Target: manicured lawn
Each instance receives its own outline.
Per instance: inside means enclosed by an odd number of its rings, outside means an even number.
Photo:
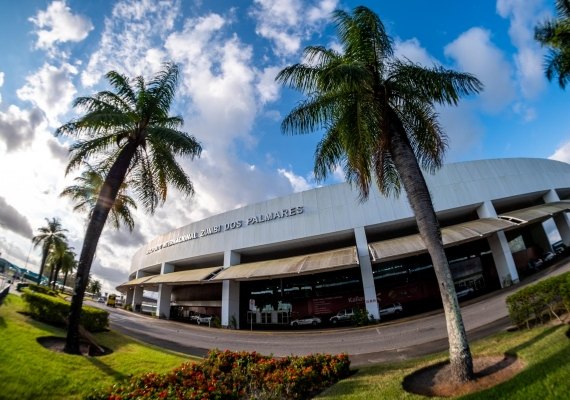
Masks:
[[[487,390],[461,397],[463,399],[530,399],[551,400],[568,398],[570,391],[570,341],[565,333],[570,329],[568,325],[552,327],[541,327],[526,331],[499,334],[471,344],[474,355],[500,355],[506,353],[515,354],[525,362],[526,366],[519,374],[509,381]],[[444,353],[417,360],[360,368],[356,374],[338,383],[316,398],[325,400],[420,399],[426,399],[426,397],[408,393],[402,389],[402,382],[405,376],[420,368],[446,359]]]
[[[0,308],[0,399],[71,399],[80,398],[96,389],[110,386],[129,376],[151,371],[164,373],[186,361],[188,357],[163,351],[137,342],[113,332],[100,333],[96,335],[101,344],[112,349],[114,353],[101,357],[81,357],[58,353],[45,349],[35,341],[40,336],[64,336],[64,331],[32,320],[18,312],[24,310],[23,300],[11,294]],[[471,344],[474,355],[489,355],[516,354],[527,366],[514,378],[494,388],[463,397],[463,399],[532,399],[551,400],[567,398],[570,391],[570,340],[567,336],[569,326],[541,327],[522,332],[502,333]],[[425,397],[408,393],[402,389],[403,378],[418,369],[445,359],[446,354],[438,354],[420,359],[361,368],[353,375],[330,388],[316,398],[323,400],[390,399],[425,399]]]
[[[35,339],[44,336],[66,336],[63,330],[38,322],[18,312],[24,310],[24,302],[16,295],[9,295],[0,309],[0,399],[74,399],[81,398],[96,389],[110,386],[131,375],[152,371],[157,372],[165,372],[188,360],[188,356],[172,353],[140,343],[113,332],[99,333],[95,335],[100,344],[113,350],[112,354],[100,357],[82,357],[53,352],[42,347]]]

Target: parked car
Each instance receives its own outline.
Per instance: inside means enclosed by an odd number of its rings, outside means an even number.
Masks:
[[[555,258],[555,254],[551,252],[547,252],[543,254],[542,258],[544,262],[548,262],[554,259]]]
[[[543,265],[543,261],[539,258],[537,258],[537,259],[529,261],[528,265],[530,269],[534,270],[538,270]]]
[[[105,299],[103,297],[99,297],[97,300],[98,303],[105,303]]]
[[[303,325],[309,325],[316,326],[320,324],[322,322],[320,318],[313,316],[305,316],[307,317],[303,317],[292,320],[290,324],[291,326],[295,327]]]
[[[340,322],[346,322],[351,321],[354,316],[354,309],[350,308],[349,309],[345,309],[338,312],[337,314],[330,318],[330,322],[334,324],[336,324]]]
[[[456,291],[457,298],[460,299],[468,297],[474,294],[474,289],[470,287],[469,287]]]
[[[389,304],[385,306],[380,306],[379,314],[382,316],[397,315],[403,312],[403,308],[401,304],[397,302],[395,303]]]

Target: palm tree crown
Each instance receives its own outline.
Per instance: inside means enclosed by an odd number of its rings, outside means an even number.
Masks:
[[[89,220],[94,210],[99,193],[103,185],[104,181],[103,171],[99,171],[86,162],[86,169],[82,172],[80,176],[75,178],[77,184],[65,188],[60,195],[62,197],[69,197],[75,202],[74,211],[87,212]],[[131,232],[134,228],[134,221],[132,217],[130,209],[137,209],[135,201],[129,196],[125,194],[127,189],[127,184],[123,183],[121,186],[109,215],[109,221],[115,229],[119,229],[121,223],[126,225]]]
[[[64,232],[68,231],[63,228],[59,219],[54,217],[50,219],[46,218],[46,226],[38,228],[39,233],[31,239],[34,247],[35,248],[41,245],[42,247],[42,256],[37,284],[41,283],[43,271],[50,251],[56,246],[66,243],[67,239]]]
[[[538,25],[535,29],[535,39],[544,46],[548,47],[551,50],[545,59],[545,70],[547,78],[551,80],[558,75],[558,83],[563,90],[570,79],[570,1],[566,0],[556,0],[556,7],[558,18],[554,20],[550,20]]]
[[[77,269],[74,293],[70,310],[68,331],[65,352],[79,354],[79,320],[81,308],[96,247],[107,218],[126,179],[145,209],[151,213],[166,199],[168,184],[173,186],[189,196],[194,193],[192,182],[177,161],[176,156],[199,157],[202,148],[194,137],[179,129],[184,125],[181,116],[169,116],[178,80],[178,66],[168,62],[147,84],[142,76],[132,80],[114,70],[105,75],[114,91],[102,91],[92,96],[76,98],[73,105],[84,110],[85,114],[59,128],[56,133],[78,139],[70,148],[71,159],[67,167],[67,173],[83,163],[95,160],[100,168],[107,172],[89,220]]]
[[[461,381],[470,380],[473,374],[471,356],[447,260],[444,253],[440,229],[420,166],[431,172],[441,166],[446,145],[446,137],[437,120],[435,104],[455,105],[461,96],[477,93],[482,87],[481,83],[471,75],[437,67],[428,68],[394,57],[391,40],[378,16],[366,7],[356,7],[351,14],[339,9],[332,14],[343,52],[312,45],[304,50],[304,62],[284,68],[275,78],[280,82],[305,94],[307,98],[299,103],[282,121],[283,133],[308,133],[324,128],[324,135],[315,152],[315,176],[322,180],[340,164],[344,169],[347,181],[358,188],[362,202],[368,197],[372,181],[383,194],[398,193],[403,185],[415,215],[419,232],[430,254],[436,275],[440,284],[450,342],[450,357],[454,379]]]

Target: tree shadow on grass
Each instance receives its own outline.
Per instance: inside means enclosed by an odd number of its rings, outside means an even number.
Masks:
[[[554,333],[560,326],[553,326],[541,332],[538,336],[534,336],[530,339],[506,351],[506,354],[511,354],[515,355],[520,352],[526,349],[544,339]]]
[[[85,357],[90,363],[101,371],[105,374],[113,378],[118,381],[123,381],[130,377],[116,370],[105,363],[96,357]]]
[[[0,317],[0,329],[6,328],[6,326],[7,326],[5,321],[3,317]]]

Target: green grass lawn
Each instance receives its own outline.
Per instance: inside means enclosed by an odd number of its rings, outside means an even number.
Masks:
[[[114,332],[95,334],[102,345],[112,349],[114,353],[101,357],[82,357],[53,352],[44,348],[35,341],[40,336],[64,336],[64,331],[33,320],[18,312],[24,309],[23,301],[17,296],[9,295],[0,309],[0,399],[71,399],[80,398],[96,389],[109,386],[131,375],[147,372],[165,372],[186,361],[188,357],[141,344]],[[570,341],[567,336],[568,325],[541,327],[521,332],[503,333],[472,343],[473,355],[489,355],[516,354],[527,366],[514,378],[494,388],[462,397],[466,399],[537,399],[544,400],[567,399],[570,392]],[[418,369],[446,359],[446,354],[437,354],[432,356],[408,361],[361,368],[349,378],[338,383],[317,397],[322,400],[391,399],[425,399],[425,397],[408,393],[402,389],[403,378]]]
[[[475,356],[490,355],[515,354],[524,361],[526,367],[512,379],[493,388],[459,398],[472,400],[503,399],[537,399],[544,400],[567,399],[570,395],[570,340],[566,335],[569,329],[568,324],[553,327],[541,327],[526,331],[499,334],[473,343],[471,347]],[[316,398],[323,400],[424,399],[428,397],[408,393],[402,389],[402,382],[405,376],[421,368],[446,359],[446,354],[440,354],[418,359],[397,363],[361,368],[351,377],[338,383]]]
[[[113,332],[99,333],[95,335],[100,344],[113,350],[112,354],[100,357],[85,357],[53,352],[42,347],[35,339],[44,336],[65,336],[64,330],[38,322],[18,312],[24,310],[24,302],[18,296],[9,295],[0,309],[0,399],[74,399],[81,398],[96,389],[110,386],[132,375],[151,371],[158,372],[165,372],[188,360],[188,356],[165,351],[161,349],[143,344]]]

